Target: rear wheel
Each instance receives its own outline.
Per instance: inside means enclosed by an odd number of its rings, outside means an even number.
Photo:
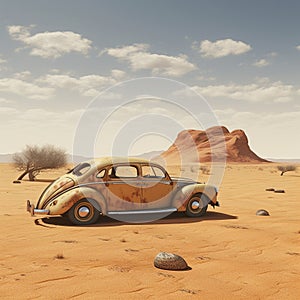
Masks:
[[[192,195],[192,196],[189,200],[186,207],[186,211],[185,212],[187,216],[192,217],[198,217],[203,216],[206,212],[208,207],[208,203],[210,202],[209,198],[205,195],[200,193]]]
[[[74,204],[72,208],[67,212],[67,216],[68,218],[73,224],[78,225],[85,225],[94,224],[98,219],[100,215],[99,212],[92,204],[88,199],[83,199]]]

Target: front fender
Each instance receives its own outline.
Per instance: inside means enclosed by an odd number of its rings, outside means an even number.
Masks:
[[[105,199],[103,195],[98,191],[92,188],[88,187],[76,187],[65,192],[52,199],[50,203],[44,208],[49,210],[51,215],[59,215],[63,214],[69,210],[75,203],[82,199],[91,199],[92,203],[96,209],[100,211],[104,214],[108,213],[107,212],[107,207]]]
[[[217,189],[213,186],[208,185],[204,184],[193,184],[182,187],[177,193],[176,193],[173,199],[173,204],[177,209],[179,211],[185,211],[187,203],[191,196],[197,193],[201,193],[206,195],[209,199],[207,205],[208,205],[210,201],[216,204],[217,202]]]

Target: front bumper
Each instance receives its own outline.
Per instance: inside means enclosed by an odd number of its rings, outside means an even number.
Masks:
[[[34,216],[35,214],[44,215],[48,215],[50,211],[46,209],[36,209],[34,206],[34,204],[31,204],[29,200],[27,200],[27,211],[30,212],[31,216]]]

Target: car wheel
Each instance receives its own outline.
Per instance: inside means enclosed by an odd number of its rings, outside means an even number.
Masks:
[[[72,223],[76,225],[85,225],[94,224],[98,219],[100,215],[99,212],[92,204],[88,199],[83,199],[74,204],[72,208],[67,212],[67,216]]]
[[[186,207],[186,211],[185,212],[187,216],[192,217],[198,217],[202,216],[206,213],[209,201],[208,197],[206,195],[202,194],[194,194],[189,200]]]

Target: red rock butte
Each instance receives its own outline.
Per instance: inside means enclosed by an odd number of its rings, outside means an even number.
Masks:
[[[225,126],[216,126],[210,128],[205,131],[199,130],[193,130],[193,129],[181,131],[174,142],[166,151],[161,154],[161,158],[162,158],[168,161],[176,161],[184,159],[187,162],[211,162],[213,157],[213,162],[224,161],[224,157],[227,162],[248,163],[258,163],[269,162],[255,154],[250,148],[248,143],[248,139],[244,131],[240,129],[230,132]]]

